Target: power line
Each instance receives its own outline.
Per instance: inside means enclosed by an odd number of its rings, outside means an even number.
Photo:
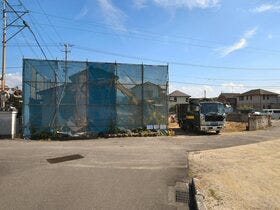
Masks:
[[[208,65],[196,64],[192,63],[188,63],[172,61],[163,60],[146,58],[144,57],[135,56],[123,54],[110,52],[101,50],[98,50],[81,46],[75,44],[74,48],[81,50],[94,52],[102,54],[111,55],[137,60],[144,60],[154,62],[164,63],[166,64],[167,63],[175,65],[188,66],[204,68],[215,69],[220,69],[237,70],[241,70],[262,71],[280,71],[280,67],[263,67],[259,68],[249,67],[234,67],[226,66]],[[15,43],[8,45],[11,46],[15,46],[19,45],[22,46],[34,47],[38,47],[37,43]],[[41,44],[41,46],[49,46],[49,47],[53,46],[54,47],[61,46],[61,44],[53,43],[48,43],[44,44]],[[197,78],[199,79],[203,79],[216,80],[213,78],[214,79],[209,78]],[[261,80],[259,81],[263,81],[265,80]],[[223,80],[225,79],[220,79]],[[243,80],[246,81],[248,80]],[[254,81],[256,80],[251,80]]]
[[[29,16],[31,21],[32,22],[34,26],[37,31],[38,35],[41,39],[43,42],[43,43],[45,42],[43,38],[39,32],[40,31],[36,29],[36,27],[35,20],[36,22],[35,18],[33,22],[33,20],[32,15],[28,13]],[[31,30],[30,26],[27,23],[27,22],[20,17],[18,18],[21,19],[23,22],[25,26],[29,28],[29,30]],[[20,4],[20,6],[24,8],[26,11],[30,11],[28,10],[27,9],[21,1],[22,0],[18,0]],[[37,42],[37,44],[39,43],[36,36],[35,37],[35,33],[32,32],[34,31],[30,31],[33,36],[34,37],[36,42]],[[47,50],[51,57],[53,57],[52,53],[51,52],[47,46],[46,45]],[[38,24],[40,28],[42,27]],[[46,32],[47,36],[49,35]],[[42,47],[38,45],[40,48]]]
[[[280,81],[280,79],[229,79],[231,80],[223,78],[219,79],[215,78],[210,78],[196,77],[192,77],[195,79],[205,80],[218,81],[250,81],[248,82],[255,81]]]
[[[23,20],[22,17],[29,11],[16,11],[13,7],[8,1],[9,0],[3,0],[3,31],[2,50],[2,70],[1,85],[1,101],[0,99],[1,105],[1,110],[5,110],[6,97],[2,97],[3,96],[5,96],[5,85],[6,65],[6,57],[7,45],[8,41],[15,37],[18,34],[26,27],[25,21],[19,24],[18,22],[19,20]],[[7,29],[10,27],[18,28],[8,39],[7,37]],[[16,16],[12,21],[8,23],[7,21],[8,19],[7,15],[8,11]]]
[[[33,25],[35,29],[36,30],[39,37],[42,41],[44,44],[45,42],[38,29],[36,26],[35,22],[36,20],[33,21],[33,19],[31,15],[29,15],[31,22]],[[46,47],[47,51],[52,58],[54,58],[53,54],[52,53],[48,47],[47,45]],[[30,31],[32,34],[35,39],[35,41],[38,43],[36,44],[40,43],[37,41],[39,41],[36,36],[34,37],[35,33],[32,31]],[[40,24],[36,24],[39,25],[37,26],[41,28],[41,25]],[[29,25],[29,30],[31,29]],[[42,47],[41,44],[40,47]]]
[[[51,26],[51,27],[54,26],[61,28],[72,30],[76,30],[98,34],[113,36],[119,37],[120,36],[130,38],[134,38],[144,40],[154,41],[159,42],[164,44],[168,44],[170,42],[187,45],[187,46],[203,48],[215,50],[220,49],[217,47],[215,47],[207,45],[192,43],[185,41],[173,40],[169,38],[168,37],[167,41],[164,41],[164,37],[160,38],[162,39],[157,39],[152,36],[135,34],[120,34],[112,33],[101,31],[96,31],[79,27],[73,27],[58,25],[52,25],[44,23],[40,23],[40,25]],[[252,47],[246,47],[242,52],[252,51],[264,53],[275,54],[280,54],[280,50],[265,49]]]
[[[38,47],[37,44],[38,43],[32,43],[26,42],[24,43],[18,42],[14,43],[6,44],[10,47],[19,46],[26,47],[24,46],[31,47]],[[56,43],[43,43],[45,44],[41,44],[41,46],[57,47],[61,46],[60,44]],[[0,46],[2,46],[1,43]]]
[[[180,62],[163,60],[146,58],[144,57],[135,56],[122,54],[99,50],[94,49],[80,46],[76,45],[72,48],[75,48],[81,50],[94,52],[102,54],[118,56],[119,57],[129,58],[130,59],[151,61],[152,62],[167,63],[175,65],[187,66],[204,68],[215,69],[239,70],[263,71],[280,71],[280,67],[264,67],[260,68],[246,67],[234,67],[226,66],[206,65]],[[38,47],[38,43],[17,43],[13,44],[8,45],[10,46],[18,46]],[[52,43],[48,43],[44,44],[41,44],[41,46],[47,46],[51,47],[52,46],[54,47],[61,46],[60,44]],[[226,81],[226,79],[206,78],[196,78],[198,79],[217,80],[221,80]],[[237,80],[240,81],[266,81],[262,79],[258,80],[249,80],[243,79],[245,80]],[[276,79],[272,79],[270,80],[266,80],[269,81],[274,80]]]
[[[181,84],[193,85],[202,86],[219,87],[237,87],[241,88],[248,87],[254,88],[252,87],[267,88],[280,87],[280,85],[260,85],[262,86],[258,85],[242,85],[226,84],[216,84],[200,83],[185,82],[179,81],[169,81],[169,82]]]
[[[29,47],[31,51],[35,56],[36,57],[38,57],[38,55],[30,45],[28,40],[25,35],[23,31],[21,34],[23,38],[27,44],[25,46]],[[36,47],[39,47],[37,45],[36,43]],[[19,45],[21,46],[20,43]]]
[[[63,41],[63,39],[62,38],[54,26],[49,17],[43,8],[40,3],[40,1],[35,0],[36,2],[39,6],[45,16],[49,23],[52,27],[55,33],[60,40],[62,43]]]
[[[42,14],[59,19],[61,19],[73,22],[74,21],[82,22],[88,24],[94,25],[100,27],[108,29],[109,27],[113,27],[113,25],[107,24],[102,24],[91,21],[74,20],[70,18],[55,15],[51,14],[37,12],[35,11],[31,11],[34,13],[38,14]],[[165,39],[167,37],[163,35],[149,31],[130,30],[126,30],[125,33],[129,32],[130,33],[146,37],[147,38],[148,36],[151,40],[154,36],[161,37],[161,39]],[[172,35],[172,37],[176,37],[180,39],[186,40],[190,40],[200,42],[222,45],[228,45],[228,43],[207,40],[190,37],[188,37],[185,35]],[[280,50],[270,49],[266,49],[254,47],[247,47],[247,48],[243,50],[252,50],[266,52],[275,53],[279,54]],[[210,48],[214,48],[206,45],[196,44],[186,42],[170,40],[170,37],[168,37],[168,41],[187,44],[190,46],[199,47]],[[118,35],[106,32],[99,32],[102,33],[114,35]],[[131,34],[127,35],[126,34],[122,34],[122,36],[131,36]],[[125,32],[121,29],[119,29],[120,33],[121,32]],[[56,26],[59,27],[65,27],[63,26]],[[119,28],[113,28],[119,30],[118,29]],[[77,30],[77,29],[72,28],[72,29]],[[156,41],[160,41],[162,40],[158,40]],[[69,28],[70,30],[70,27],[66,27]]]
[[[209,65],[205,65],[189,63],[180,62],[172,61],[167,61],[163,60],[146,58],[142,57],[135,56],[122,54],[99,50],[94,49],[80,46],[78,45],[76,45],[72,48],[75,48],[81,50],[94,52],[102,54],[111,55],[132,59],[139,60],[144,60],[152,62],[165,63],[173,64],[174,65],[187,66],[203,68],[212,69],[216,69],[225,70],[223,69],[230,70],[241,70],[260,71],[280,71],[280,68],[261,68],[241,67],[235,67],[223,66]]]

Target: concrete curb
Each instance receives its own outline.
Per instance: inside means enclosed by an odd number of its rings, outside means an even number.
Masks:
[[[192,206],[193,204],[194,209],[199,210],[207,210],[207,208],[204,202],[204,200],[205,196],[201,193],[198,191],[196,186],[197,186],[196,182],[199,181],[195,178],[192,178],[191,182],[190,183],[190,191],[192,198],[193,202]]]

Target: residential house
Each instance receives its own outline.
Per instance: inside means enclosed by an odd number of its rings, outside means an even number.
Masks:
[[[218,96],[217,101],[218,101],[225,104],[231,105],[231,107],[235,109],[236,107],[237,109],[237,105],[238,95],[239,97],[240,93],[222,93]]]
[[[280,105],[278,100],[279,96],[279,94],[261,89],[256,89],[245,92],[239,95],[237,101],[237,106],[238,108],[247,107],[251,107],[256,110],[269,109],[273,109],[280,108]]]
[[[151,82],[144,82],[146,83],[136,85],[130,89],[129,90],[134,99],[137,99],[140,103],[142,100],[143,104],[138,104],[139,110],[134,116],[138,116],[142,115],[143,117],[143,123],[146,125],[153,125],[157,124],[166,125],[167,123],[167,92],[166,87],[161,86],[153,83]],[[137,117],[135,117],[132,119],[134,122]],[[133,107],[134,106],[130,106],[128,107]],[[127,107],[126,107],[127,110],[129,108]],[[142,122],[137,121],[140,123]],[[142,114],[145,113],[144,115]]]
[[[177,91],[174,91],[168,95],[168,99],[169,107],[170,108],[176,105],[177,104],[185,104],[189,103],[189,99],[191,96],[180,91],[176,90]]]

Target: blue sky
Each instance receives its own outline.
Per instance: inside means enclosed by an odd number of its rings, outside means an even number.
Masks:
[[[161,64],[169,63],[170,92],[176,89],[180,90],[194,97],[202,97],[205,89],[208,97],[213,97],[223,92],[243,92],[250,89],[260,88],[280,93],[280,48],[280,1],[250,0],[158,0],[58,0],[22,0],[25,7],[30,10],[30,14],[24,17],[36,35],[49,59],[64,59],[63,47],[59,43],[69,43],[74,45],[69,56],[71,60],[83,60],[95,61]],[[23,56],[29,58],[44,58],[38,47],[32,45],[36,42],[27,29],[26,29],[8,42],[7,61],[8,67],[21,67]],[[20,83],[21,79],[21,68],[8,68],[7,84],[12,85]],[[9,0],[10,3],[16,4],[18,0]],[[9,29],[9,35],[13,33],[13,29]]]

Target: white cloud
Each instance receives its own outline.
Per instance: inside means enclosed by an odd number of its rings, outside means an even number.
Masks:
[[[118,8],[113,4],[111,0],[98,0],[99,5],[103,14],[103,16],[106,22],[114,29],[119,30],[126,31],[126,27],[125,27],[124,23],[127,17],[123,11]]]
[[[246,47],[247,45],[247,40],[244,38],[240,39],[237,43],[235,43],[232,45],[228,47],[223,48],[221,54],[222,57],[224,57],[230,54],[235,51],[239,50]]]
[[[187,9],[199,8],[204,9],[214,7],[220,6],[219,5],[220,0],[153,0],[156,4],[162,7],[167,8],[189,8]]]
[[[169,91],[170,93],[176,90],[178,90],[187,94],[194,98],[199,98],[204,97],[204,92],[206,89],[206,93],[207,97],[215,97],[220,93],[219,90],[207,85],[199,85],[201,86],[195,85],[178,85],[170,84],[169,89]]]
[[[203,9],[216,7],[220,6],[220,0],[133,0],[136,7],[142,9],[140,8],[146,7],[147,3],[150,2],[154,3],[155,4],[160,7],[162,7],[166,9],[172,9],[185,8],[189,9],[198,8]]]
[[[263,4],[251,10],[252,12],[257,13],[262,13],[270,11],[276,12],[280,12],[280,4],[278,3],[274,4],[268,3],[264,3],[266,4]]]
[[[141,9],[145,7],[146,7],[146,5],[147,1],[145,0],[134,0],[134,4],[136,8]]]
[[[82,18],[86,16],[89,12],[87,5],[84,5],[80,11],[74,18],[76,20],[82,19]]]
[[[222,57],[224,57],[236,51],[244,48],[248,46],[248,40],[253,37],[256,33],[258,29],[257,27],[254,28],[249,30],[245,32],[242,38],[237,42],[230,46],[224,47],[217,50],[220,51]]]
[[[22,77],[21,73],[17,72],[19,73],[6,74],[5,82],[5,86],[6,85],[11,88],[13,87],[17,87],[16,86],[22,87]]]
[[[169,89],[169,91],[170,93],[176,90],[182,91],[183,92],[189,95],[194,98],[199,98],[204,97],[204,91],[206,91],[206,96],[209,97],[218,97],[222,92],[225,93],[233,93],[231,92],[238,93],[242,93],[249,90],[243,85],[245,84],[241,84],[232,82],[228,82],[228,83],[219,84],[218,86],[200,85],[186,85],[170,84]]]
[[[246,31],[244,35],[246,39],[249,39],[255,35],[258,29],[259,28],[255,27],[250,30]]]
[[[232,82],[228,82],[230,83],[226,83],[222,84],[222,92],[227,92],[232,93],[230,92],[240,93],[244,92],[248,89],[246,89],[244,84],[240,84]]]

